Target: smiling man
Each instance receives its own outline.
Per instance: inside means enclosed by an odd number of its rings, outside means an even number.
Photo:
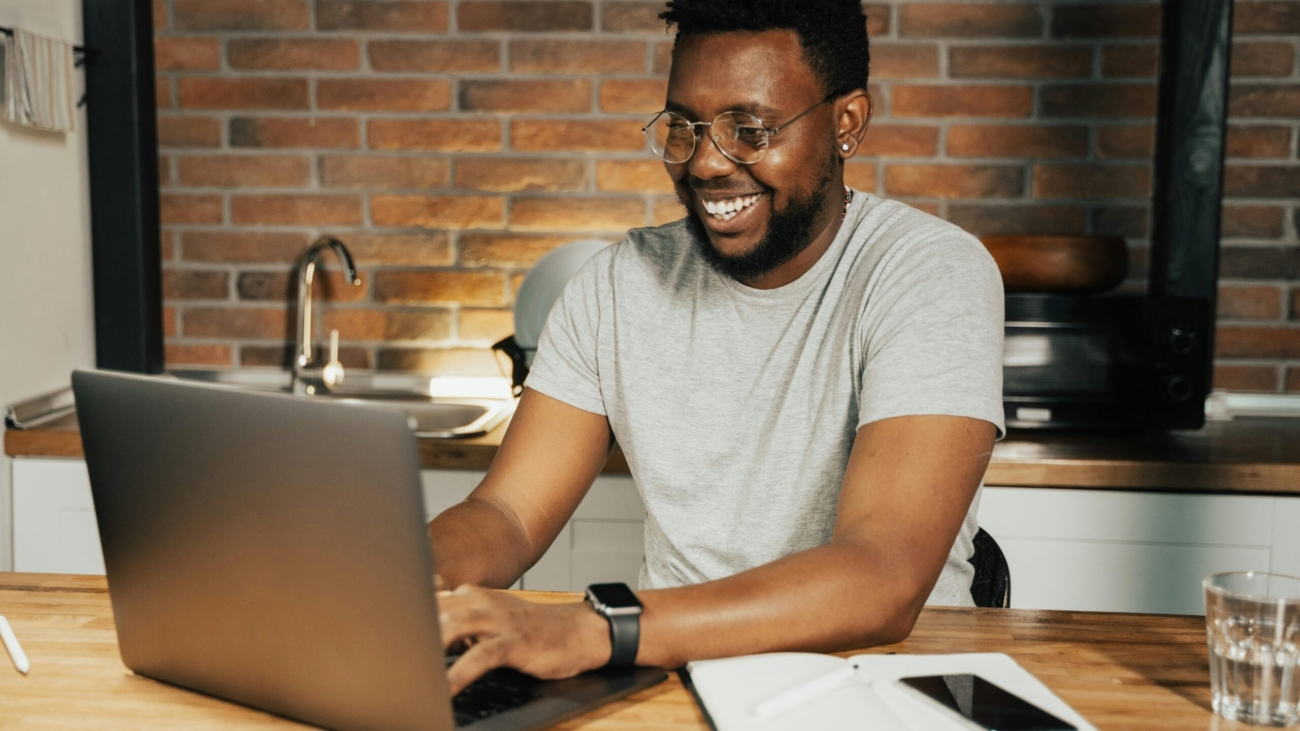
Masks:
[[[957,228],[905,205],[844,187],[844,167],[867,135],[873,105],[867,93],[868,41],[859,0],[674,0],[662,16],[678,30],[665,109],[646,126],[649,146],[662,158],[688,216],[675,224],[629,232],[626,240],[597,254],[569,284],[550,316],[519,408],[488,475],[469,498],[434,519],[429,531],[439,572],[456,591],[442,595],[444,641],[470,646],[449,672],[454,691],[493,666],[509,665],[542,677],[561,677],[608,664],[679,665],[689,660],[777,650],[842,650],[901,640],[925,603],[969,605],[977,494],[996,435],[1001,429],[1002,288],[998,269],[977,240]],[[646,505],[645,557],[637,593],[598,587],[592,603],[541,607],[477,587],[507,587],[544,554],[589,489],[617,440]]]

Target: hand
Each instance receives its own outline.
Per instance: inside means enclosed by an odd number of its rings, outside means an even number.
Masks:
[[[450,693],[454,695],[481,675],[496,667],[511,667],[539,678],[550,679],[566,678],[605,665],[611,654],[608,623],[585,603],[546,605],[527,602],[498,591],[463,585],[452,592],[439,592],[440,622],[444,648],[467,643],[468,648],[448,671]]]

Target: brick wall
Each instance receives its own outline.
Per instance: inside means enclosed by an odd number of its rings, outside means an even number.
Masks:
[[[155,0],[168,356],[169,365],[279,365],[292,338],[291,265],[314,236],[329,232],[349,243],[363,271],[361,289],[327,281],[324,327],[341,330],[344,363],[364,368],[497,372],[486,346],[513,331],[509,306],[524,272],[545,252],[566,241],[592,237],[616,240],[627,228],[675,220],[681,214],[661,165],[645,152],[639,122],[662,105],[670,47],[653,1]],[[1043,2],[906,2],[869,4],[876,122],[847,176],[854,187],[907,201],[979,233],[1102,233],[1128,236],[1141,275],[1150,191],[1159,8],[1149,1],[1078,4]],[[1240,0],[1237,8],[1216,385],[1233,389],[1300,391],[1300,165],[1296,159],[1300,96],[1296,51],[1300,30],[1300,1]]]

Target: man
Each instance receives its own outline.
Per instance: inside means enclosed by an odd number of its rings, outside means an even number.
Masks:
[[[441,597],[443,641],[469,646],[449,672],[453,692],[493,666],[508,665],[542,677],[563,677],[618,661],[669,667],[696,659],[781,650],[841,650],[902,640],[926,602],[969,605],[975,500],[1001,421],[1002,296],[1000,273],[978,241],[951,225],[908,207],[843,187],[843,169],[866,135],[873,104],[867,93],[868,43],[859,0],[673,0],[662,17],[678,29],[665,110],[646,129],[689,215],[683,222],[629,232],[628,239],[597,254],[568,286],[550,316],[519,408],[487,477],[468,499],[437,517],[429,527],[437,567],[450,591]],[[589,604],[538,606],[476,587],[508,587],[545,552],[587,492],[617,440],[646,503],[645,556],[638,597],[644,609],[631,642]]]

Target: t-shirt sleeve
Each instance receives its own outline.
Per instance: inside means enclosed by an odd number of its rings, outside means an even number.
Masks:
[[[548,315],[525,386],[585,411],[603,415],[607,413],[600,386],[598,354],[598,339],[602,303],[608,294],[609,272],[613,247],[609,247],[593,256],[567,284]]]
[[[892,417],[912,415],[951,415],[981,419],[996,425],[1000,439],[1005,433],[1002,393],[1002,369],[1005,307],[1001,275],[991,256],[977,240],[957,230],[944,228],[902,243],[883,261],[864,307],[860,346],[863,363],[858,426]]]

